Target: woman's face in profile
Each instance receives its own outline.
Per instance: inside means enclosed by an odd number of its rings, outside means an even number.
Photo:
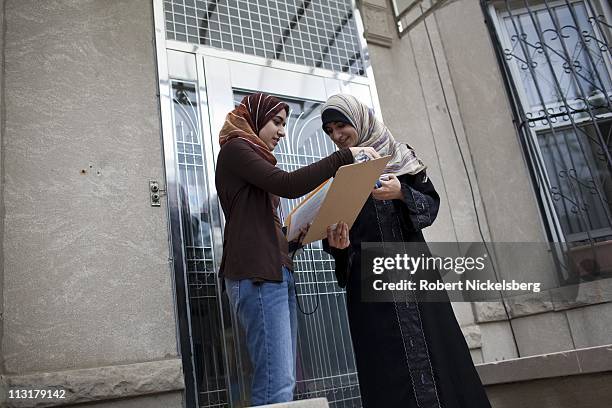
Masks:
[[[325,132],[339,148],[343,148],[356,147],[358,139],[358,135],[356,129],[351,125],[347,123],[343,122],[330,122],[325,125],[324,130]]]
[[[281,138],[285,136],[285,130],[287,114],[285,110],[283,109],[272,118],[267,123],[260,131],[258,136],[266,145],[270,151],[273,151],[279,142]]]

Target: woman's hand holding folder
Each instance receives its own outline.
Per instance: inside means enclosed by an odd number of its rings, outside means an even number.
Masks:
[[[327,238],[330,246],[339,249],[345,249],[350,245],[348,224],[344,222],[339,222],[336,224],[330,225],[327,229]],[[303,246],[302,242],[308,231],[311,225],[310,223],[300,229],[299,235],[297,239],[289,242],[289,253],[294,252]]]
[[[344,222],[339,222],[334,226],[328,226],[327,231],[327,237],[329,245],[334,248],[341,249],[345,249],[350,245],[348,224]]]

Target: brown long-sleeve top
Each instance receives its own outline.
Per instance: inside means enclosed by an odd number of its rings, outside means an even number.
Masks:
[[[353,157],[349,149],[342,149],[319,161],[292,172],[286,172],[270,163],[257,153],[256,148],[243,139],[234,138],[223,145],[218,156],[216,172],[216,186],[219,198],[226,220],[222,257],[219,275],[234,280],[251,278],[259,280],[282,281],[281,266],[282,262],[278,232],[274,218],[275,214],[272,195],[288,198],[297,198],[311,191],[327,179],[334,176],[339,167],[353,162]]]
[[[279,212],[275,210],[274,214],[274,218],[277,240],[278,242],[281,260],[281,265],[286,265],[289,269],[293,270],[293,263],[292,259],[289,255],[289,251],[287,239],[282,229],[282,222],[279,216]],[[280,199],[277,195],[272,195],[272,204],[274,209],[278,210],[280,206]]]

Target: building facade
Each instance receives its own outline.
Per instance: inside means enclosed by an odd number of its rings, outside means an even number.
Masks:
[[[226,114],[248,92],[263,91],[280,96],[291,106],[287,137],[275,152],[280,166],[290,171],[328,155],[335,148],[321,132],[319,107],[329,96],[341,92],[352,93],[374,109],[400,141],[409,143],[428,165],[428,174],[442,198],[437,221],[424,231],[427,241],[532,243],[546,248],[534,258],[501,262],[504,276],[518,276],[528,270],[549,288],[545,293],[493,302],[460,302],[452,304],[493,407],[598,407],[611,400],[612,338],[612,206],[610,140],[612,133],[612,13],[605,0],[514,1],[306,0],[76,0],[3,1],[2,6],[1,132],[2,212],[2,378],[8,406],[36,406],[37,401],[7,398],[11,389],[64,388],[66,398],[47,400],[37,406],[246,407],[251,372],[240,331],[215,278],[223,244],[223,219],[213,185],[218,133]],[[362,407],[342,290],[335,285],[332,261],[315,242],[295,260],[300,312],[296,399],[326,397],[331,407]],[[297,203],[286,199],[281,205],[285,216]]]

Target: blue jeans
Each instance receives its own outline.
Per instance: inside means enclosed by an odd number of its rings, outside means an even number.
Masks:
[[[247,349],[253,368],[253,375],[251,391],[251,402],[253,406],[292,401],[295,384],[295,377],[297,326],[295,284],[293,272],[282,266],[283,282],[263,282],[255,285],[249,278],[237,281],[225,279],[227,293],[234,313],[245,332]]]

